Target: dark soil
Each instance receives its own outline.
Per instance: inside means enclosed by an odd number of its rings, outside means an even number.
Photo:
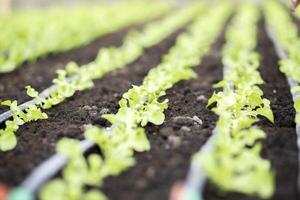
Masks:
[[[146,130],[152,147],[149,152],[136,154],[137,164],[118,177],[111,177],[105,180],[103,190],[111,200],[127,199],[132,200],[167,200],[170,189],[174,183],[185,179],[189,168],[191,155],[196,152],[209,138],[215,125],[217,118],[206,106],[207,100],[213,93],[212,85],[222,79],[221,47],[224,43],[224,35],[222,34],[214,46],[211,53],[205,57],[201,65],[195,68],[198,77],[193,80],[181,82],[168,91],[165,97],[169,99],[169,107],[166,113],[166,122],[161,126],[147,126]],[[82,139],[82,133],[85,125],[90,124],[101,126],[110,126],[107,122],[99,116],[104,113],[116,113],[118,108],[118,102],[123,94],[134,84],[139,85],[149,70],[159,64],[162,57],[174,43],[179,31],[158,45],[148,49],[140,59],[123,69],[115,71],[96,81],[93,89],[78,93],[67,101],[47,111],[49,119],[23,125],[17,133],[19,142],[16,148],[12,151],[0,154],[0,180],[11,186],[16,186],[39,164],[53,154],[56,142],[63,137],[69,137]],[[295,126],[293,119],[295,114],[292,105],[292,101],[287,83],[283,75],[279,72],[277,63],[278,59],[271,43],[267,37],[262,24],[260,24],[259,45],[258,49],[262,56],[262,65],[260,69],[266,84],[262,86],[265,95],[271,102],[275,117],[275,125],[263,120],[258,125],[264,129],[269,137],[263,142],[263,156],[271,160],[272,166],[276,174],[276,193],[272,200],[296,200],[297,152]],[[12,81],[22,82],[21,89],[25,82],[32,81],[33,86],[42,88],[47,86],[54,75],[54,70],[49,68],[53,61],[47,59],[40,61],[49,63],[43,70],[30,64],[27,68],[33,68],[26,78],[22,78],[22,68],[15,72],[19,77]],[[222,194],[209,182],[205,191],[205,200],[259,200],[255,197],[248,197],[238,194]],[[82,56],[83,62],[87,62],[95,57],[97,51],[92,55],[79,50],[74,57]],[[108,39],[103,39],[104,44],[119,44],[124,33],[118,33],[119,37]],[[20,89],[12,94],[6,88],[0,97],[25,98],[19,95]],[[34,79],[40,75],[49,81],[38,83]],[[10,75],[0,78],[0,84],[6,84],[5,80],[9,80]],[[56,67],[61,62],[57,57]]]
[[[79,92],[74,96],[63,103],[45,112],[49,115],[49,119],[27,124],[21,127],[17,132],[18,138],[18,145],[13,151],[0,153],[0,180],[9,185],[15,185],[20,183],[35,167],[54,153],[55,149],[55,145],[60,138],[65,137],[69,137],[81,139],[85,125],[91,124],[102,125],[104,126],[108,124],[99,116],[105,112],[115,113],[118,109],[117,102],[121,97],[123,93],[129,89],[132,84],[140,84],[146,74],[151,67],[154,67],[160,63],[161,55],[165,54],[170,47],[174,45],[175,39],[178,33],[176,33],[158,45],[154,47],[147,49],[142,57],[132,64],[120,70],[110,73],[100,80],[95,81],[95,87],[90,90]]]
[[[198,75],[196,79],[179,83],[169,90],[164,98],[169,99],[169,107],[166,113],[166,122],[161,126],[148,126],[146,129],[151,145],[151,149],[149,152],[136,154],[137,165],[127,171],[120,176],[107,179],[103,188],[105,193],[112,200],[116,200],[124,198],[132,200],[164,200],[168,199],[170,189],[176,181],[185,179],[190,163],[190,156],[199,149],[211,135],[213,129],[217,118],[206,106],[207,100],[213,92],[212,85],[222,79],[222,69],[220,48],[224,42],[224,37],[221,37],[214,46],[212,52],[203,61],[203,63],[195,68]],[[191,118],[196,116],[204,123],[200,124]]]
[[[265,121],[260,126],[267,132],[268,136],[264,143],[264,151],[263,153],[266,158],[270,159],[276,176],[276,191],[274,199],[282,200],[281,199],[297,200],[297,190],[298,160],[297,140],[294,120],[295,112],[289,86],[285,77],[279,70],[278,62],[278,58],[271,42],[268,38],[265,31],[261,31],[259,39],[259,50],[262,56],[262,61],[261,74],[266,83],[262,87],[265,97],[271,101],[271,107],[273,111],[275,119],[275,123],[273,125]]]

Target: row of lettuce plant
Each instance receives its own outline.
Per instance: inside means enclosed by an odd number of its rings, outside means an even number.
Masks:
[[[259,116],[263,116],[273,123],[274,119],[269,100],[263,98],[263,92],[258,86],[264,83],[258,71],[260,63],[259,55],[255,50],[257,43],[257,23],[260,18],[259,9],[254,3],[245,2],[240,7],[237,14],[231,23],[226,33],[226,43],[223,48],[223,55],[224,75],[223,80],[215,85],[216,88],[223,88],[223,91],[214,93],[208,102],[208,106],[213,106],[212,111],[218,115],[218,120],[213,135],[214,139],[209,141],[211,146],[205,150],[195,154],[193,160],[205,174],[209,180],[221,190],[226,192],[231,191],[243,193],[249,195],[257,195],[263,198],[270,198],[274,191],[274,175],[271,169],[270,162],[261,157],[261,145],[260,140],[266,137],[266,133],[253,124],[259,121]]]
[[[299,87],[300,79],[300,72],[299,68],[300,64],[300,56],[297,54],[300,49],[300,39],[298,35],[298,30],[297,25],[293,23],[293,20],[290,15],[286,8],[281,5],[275,1],[271,0],[266,2],[264,8],[267,23],[266,28],[269,36],[273,42],[277,53],[280,58],[279,64],[280,70],[287,77],[288,83],[290,87],[292,96],[293,96],[294,106],[296,113],[295,121],[296,125],[297,141],[298,149],[300,149],[300,85]],[[298,190],[300,190],[300,167],[299,165],[298,174]],[[298,163],[300,163],[300,154],[298,154]],[[274,18],[279,19],[274,22]]]
[[[51,53],[55,53],[65,51],[88,43],[96,38],[121,29],[130,25],[142,22],[159,16],[171,9],[166,3],[138,1],[132,2],[133,1],[124,3],[112,5],[92,6],[81,6],[77,8],[71,8],[67,9],[59,8],[54,8],[47,10],[41,10],[17,12],[11,16],[0,17],[1,32],[0,33],[0,72],[8,72],[13,70],[25,61],[33,62],[39,57]]]
[[[81,150],[80,141],[72,139],[62,139],[57,146],[57,152],[67,157],[69,160],[62,173],[62,178],[57,178],[46,185],[43,189],[40,196],[42,200],[59,199],[71,200],[84,199],[106,199],[103,193],[99,192],[96,188],[100,186],[106,177],[119,175],[122,172],[135,164],[134,152],[142,152],[150,150],[150,144],[148,140],[143,127],[150,123],[157,125],[161,125],[165,120],[164,112],[168,106],[168,100],[159,103],[159,98],[165,95],[167,90],[180,81],[194,78],[196,75],[191,67],[198,66],[201,62],[201,58],[209,51],[210,47],[217,37],[231,12],[231,5],[226,3],[221,3],[214,8],[210,10],[203,16],[198,17],[188,29],[187,33],[182,33],[177,39],[176,45],[172,47],[168,54],[164,56],[161,64],[151,70],[145,78],[141,86],[134,86],[125,93],[119,103],[120,108],[116,114],[108,114],[101,116],[110,122],[112,126],[106,129],[93,126],[90,127],[84,132],[85,138],[96,143],[101,152],[101,155],[93,154],[85,157]],[[86,187],[97,187],[85,192]]]
[[[88,89],[94,86],[93,80],[99,79],[109,72],[121,68],[139,58],[143,53],[145,49],[155,45],[173,33],[189,21],[205,8],[204,4],[200,3],[191,5],[180,11],[175,11],[161,20],[156,22],[153,22],[146,26],[143,31],[133,31],[129,32],[121,47],[112,47],[100,49],[98,56],[94,61],[80,67],[74,62],[69,63],[64,70],[57,70],[58,77],[53,80],[54,85],[40,94],[30,86],[26,87],[28,95],[35,99],[18,106],[16,101],[5,101],[0,104],[11,107],[9,111],[0,116],[5,116],[3,120],[12,116],[12,120],[7,120],[5,129],[0,130],[0,150],[5,151],[13,149],[16,145],[17,142],[15,134],[19,127],[20,126],[28,122],[35,121],[39,119],[46,119],[47,115],[40,110],[43,109],[48,109],[62,102],[67,98],[73,96],[76,91],[80,91]]]
[[[300,71],[299,67],[300,60],[300,56],[297,52],[299,48],[300,41],[298,35],[298,31],[297,27],[294,23],[290,15],[284,7],[277,2],[271,0],[265,3],[265,13],[268,26],[271,27],[275,35],[276,39],[285,52],[287,54],[288,58],[280,60],[279,65],[280,63],[280,71],[284,73],[287,76],[292,78],[298,82],[300,82]],[[300,105],[300,100],[295,102],[295,107],[297,114],[295,120],[297,124],[300,124]],[[292,93],[296,93],[300,92],[300,88],[296,87],[292,89]],[[278,17],[279,19],[275,21],[270,20],[273,17]],[[284,31],[288,29],[290,31]]]

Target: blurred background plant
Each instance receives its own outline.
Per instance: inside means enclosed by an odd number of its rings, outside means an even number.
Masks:
[[[125,0],[0,0],[0,15],[6,15],[10,14],[13,10],[25,9],[40,8],[52,6],[72,6],[89,3],[88,4],[94,3],[96,4],[107,3],[113,3],[123,1]],[[189,0],[163,0],[165,1],[169,1],[174,3],[174,2],[182,4],[189,2]],[[156,0],[159,1],[163,1],[161,0]],[[129,1],[131,0],[127,0],[125,1]]]
[[[93,3],[114,2],[118,0],[0,0],[0,13],[3,14],[9,14],[12,10],[23,9],[35,8],[53,6],[57,6],[57,5],[61,6],[66,5],[68,6],[81,4],[86,3]]]

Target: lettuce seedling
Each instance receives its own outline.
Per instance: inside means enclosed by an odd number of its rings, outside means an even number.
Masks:
[[[8,106],[10,109],[13,115],[13,119],[5,122],[6,128],[0,130],[0,150],[3,151],[7,151],[12,149],[16,146],[17,142],[16,135],[15,137],[15,132],[20,128],[18,127],[22,125],[25,123],[33,121],[36,121],[40,119],[47,119],[47,115],[41,111],[41,109],[33,105],[28,108],[24,111],[23,111],[18,107],[17,102],[18,101],[7,101],[9,100],[1,102],[1,105]]]
[[[214,92],[212,96],[208,101],[208,106],[216,105],[212,109],[219,117],[216,127],[216,138],[212,143],[212,149],[204,153],[200,152],[194,155],[194,159],[204,171],[210,180],[222,190],[239,192],[251,195],[258,195],[263,198],[269,198],[274,192],[274,175],[271,169],[270,162],[261,157],[261,145],[260,141],[266,137],[265,133],[257,127],[253,125],[260,120],[258,116],[266,117],[270,122],[274,122],[274,117],[270,105],[270,101],[264,98],[262,90],[257,85],[264,83],[258,71],[260,63],[259,56],[255,51],[257,39],[256,40],[257,23],[259,19],[259,10],[256,6],[249,3],[244,3],[239,9],[233,21],[230,25],[226,34],[226,43],[223,49],[224,80],[215,85],[216,88],[223,88],[223,92]]]

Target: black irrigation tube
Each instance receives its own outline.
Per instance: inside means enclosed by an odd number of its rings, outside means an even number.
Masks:
[[[185,184],[188,194],[194,194],[198,196],[200,200],[204,199],[203,198],[204,189],[207,179],[207,177],[199,165],[199,164],[194,161],[191,164],[187,177],[186,183]],[[215,141],[218,135],[218,133],[216,129],[214,129],[212,135],[208,140],[200,149],[200,150],[197,152],[202,154],[208,152],[212,150],[214,141]]]
[[[272,29],[269,25],[266,25],[265,28],[267,32],[268,37],[269,37],[274,45],[275,50],[279,58],[285,60],[283,59],[288,59],[288,56],[284,50],[279,44],[275,35],[275,34]],[[300,191],[300,150],[300,124],[296,124],[297,143],[298,151],[298,175],[297,180],[298,194]],[[290,88],[291,89],[294,87],[299,86],[298,82],[291,77],[286,76],[286,78]],[[291,92],[292,96],[294,102],[300,98],[300,94],[295,94]]]
[[[38,166],[21,184],[20,187],[32,194],[33,194],[37,193],[39,188],[46,182],[56,175],[63,168],[67,162],[67,158],[63,155],[55,154]],[[96,145],[92,142],[88,140],[84,140],[80,143],[83,153],[85,153],[93,147]]]
[[[66,165],[68,161],[67,157],[57,154],[55,154],[39,165],[18,187],[13,188],[10,190],[8,199],[11,200],[20,200],[20,198],[23,200],[35,200],[38,195],[39,190],[43,187],[42,186],[57,174],[61,171],[62,168]],[[84,140],[80,142],[80,143],[82,150],[83,153],[87,153],[90,149],[94,147],[95,145],[94,143],[88,140]]]

